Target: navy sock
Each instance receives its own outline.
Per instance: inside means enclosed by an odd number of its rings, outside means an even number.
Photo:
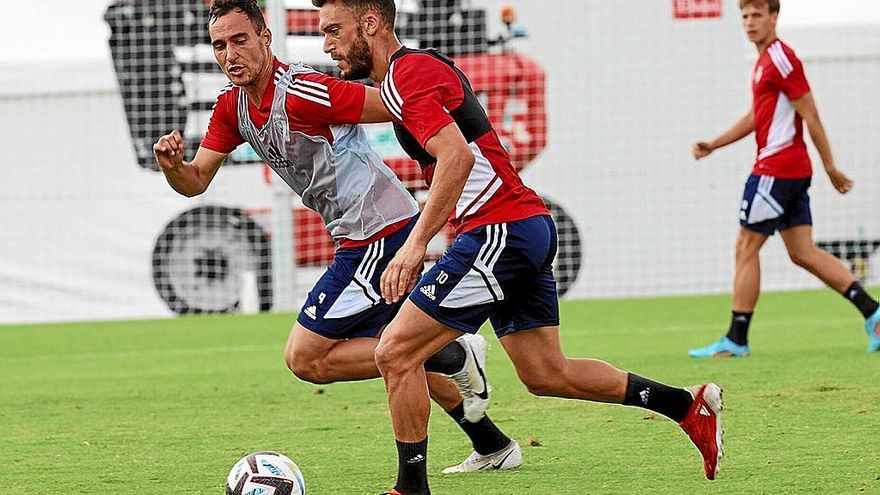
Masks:
[[[852,284],[843,294],[847,299],[853,303],[866,319],[873,315],[880,306],[877,301],[870,296],[858,282],[853,282]]]
[[[679,423],[684,419],[693,400],[693,396],[687,390],[671,387],[648,379],[632,373],[628,373],[628,380],[625,398],[623,404],[629,406],[638,406],[661,414]]]
[[[460,404],[446,413],[457,423],[470,439],[476,452],[482,455],[488,455],[499,451],[510,444],[511,439],[498,429],[488,416],[484,415],[482,419],[476,423],[472,423],[465,420],[463,403]]]
[[[428,487],[427,472],[427,437],[422,442],[410,443],[396,441],[399,461],[397,483],[394,488],[398,491],[405,495],[430,495],[430,491]]]
[[[749,312],[740,312],[732,311],[732,317],[730,326],[726,337],[738,345],[746,345],[748,342],[748,333],[751,320],[753,313]]]
[[[463,370],[466,359],[466,352],[463,346],[457,341],[453,341],[436,353],[427,359],[424,365],[425,371],[440,373],[447,375],[451,375]]]

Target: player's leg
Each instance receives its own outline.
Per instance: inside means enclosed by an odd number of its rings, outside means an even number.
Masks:
[[[471,472],[479,470],[491,462],[493,469],[512,469],[523,463],[519,446],[500,430],[485,412],[476,422],[465,420],[464,401],[457,385],[447,376],[438,371],[459,359],[464,362],[465,345],[455,340],[426,361],[426,370],[435,370],[426,374],[430,395],[443,409],[470,439],[473,452],[464,462],[443,470],[448,473]],[[287,365],[296,376],[302,380],[318,384],[379,378],[380,374],[375,361],[375,350],[379,338],[363,337],[339,340],[329,339],[307,329],[296,323],[289,338],[285,353]],[[461,365],[454,369],[461,369]]]
[[[509,333],[500,339],[514,366],[518,376],[530,392],[537,395],[613,403],[644,408],[666,416],[679,424],[686,432],[702,455],[704,471],[707,478],[714,479],[718,471],[719,461],[723,451],[720,415],[722,407],[720,387],[711,383],[685,388],[669,386],[635,374],[622,371],[601,360],[568,358],[560,350],[557,327],[544,327]]]
[[[750,314],[754,311],[760,292],[761,275],[760,264],[760,250],[768,238],[767,234],[741,227],[736,243],[735,254],[735,269],[732,299],[732,308],[733,312]]]
[[[308,294],[296,322],[291,331],[285,350],[285,360],[289,369],[299,378],[314,383],[328,383],[338,381],[360,380],[378,377],[378,370],[372,357],[379,333],[396,311],[396,307],[385,304],[368,281],[375,276],[370,270],[372,264],[381,262],[384,239],[370,245],[354,248],[342,248],[337,250],[333,262],[322,275]]]
[[[499,297],[498,283],[490,272],[504,249],[504,226],[490,225],[460,234],[453,245],[430,270],[423,275],[396,317],[383,334],[377,353],[377,361],[386,383],[399,454],[398,491],[408,495],[427,493],[427,480],[422,463],[413,460],[426,458],[428,405],[423,376],[419,370],[420,363],[437,348],[464,332],[472,334],[486,321]],[[484,379],[469,388],[475,401],[485,403],[489,396]],[[468,366],[482,375],[481,363],[469,359]]]
[[[443,474],[474,472],[486,469],[498,470],[515,468],[521,465],[523,461],[521,448],[518,444],[499,429],[484,411],[477,421],[473,422],[466,419],[465,406],[459,388],[445,375],[437,373],[426,373],[430,396],[470,438],[472,445],[472,453],[459,464],[442,469]],[[486,340],[478,336],[484,346]],[[430,361],[433,357],[426,362],[426,370]]]
[[[731,319],[727,334],[723,336],[717,341],[705,347],[690,350],[689,355],[696,358],[715,357],[735,357],[748,356],[750,352],[748,344],[748,333],[753,313],[759,296],[761,276],[760,269],[760,250],[768,238],[767,234],[741,227],[737,239],[735,253],[735,268],[733,286]]]
[[[843,295],[855,280],[853,276],[840,260],[829,253],[814,245],[811,225],[798,225],[779,231],[783,240],[789,256],[792,262],[808,271],[821,280],[828,286]]]
[[[880,351],[880,305],[877,300],[870,296],[838,258],[817,247],[813,241],[811,225],[798,225],[779,231],[791,259],[796,264],[813,274],[831,288],[842,294],[858,309],[865,319],[865,330],[869,339],[868,352],[875,352]]]
[[[340,381],[355,381],[381,377],[375,362],[375,349],[378,344],[379,328],[367,321],[362,321],[360,325],[374,330],[349,330],[348,335],[371,333],[377,336],[371,337],[328,338],[315,331],[309,330],[297,322],[291,331],[285,350],[285,359],[289,369],[300,379],[317,384],[330,383]],[[454,341],[426,361],[426,371],[444,375],[435,382],[436,386],[445,389],[438,391],[438,398],[455,397],[456,401],[439,403],[447,410],[460,404],[463,400],[459,391],[446,375],[452,375],[462,368],[466,360],[468,351],[468,342]]]
[[[735,267],[732,291],[732,306],[731,319],[727,334],[721,337],[718,341],[703,347],[689,350],[689,355],[696,358],[715,357],[733,357],[749,355],[748,333],[752,317],[760,292],[761,274],[759,253],[767,238],[775,232],[780,218],[784,213],[783,207],[768,193],[774,184],[773,178],[751,175],[745,184],[740,214],[740,230],[738,234],[735,249]]]
[[[285,353],[286,364],[299,378],[317,383],[375,378],[380,376],[373,357],[379,333],[392,320],[401,304],[388,305],[380,296],[379,281],[383,270],[406,239],[416,220],[412,219],[406,226],[387,236],[364,246],[339,248],[336,252],[333,261],[309,293],[289,337]],[[460,370],[467,358],[470,348],[466,342],[450,344],[427,362],[428,371],[453,374]]]
[[[305,381],[317,384],[372,379],[380,376],[374,360],[374,352],[379,339],[368,337],[361,337],[345,339],[331,339],[307,329],[297,322],[291,331],[285,350],[285,362],[294,375]]]
[[[423,364],[427,358],[460,336],[461,332],[441,324],[424,313],[407,299],[398,314],[383,333],[376,351],[376,362],[385,382],[390,412],[398,450],[398,475],[395,490],[408,495],[429,494],[427,479],[427,426],[430,413],[429,397]]]
[[[606,362],[595,359],[576,359],[565,356],[560,346],[558,303],[552,263],[555,256],[556,236],[555,227],[549,217],[509,224],[505,250],[494,272],[505,295],[491,319],[495,331],[515,367],[517,374],[530,392],[539,395],[639,406],[662,414],[683,425],[703,454],[708,478],[714,477],[720,452],[720,435],[715,435],[718,426],[720,406],[720,390],[714,385],[699,387],[693,391],[669,386],[619,369]],[[705,409],[710,422],[692,417],[691,411],[708,399],[714,403]]]

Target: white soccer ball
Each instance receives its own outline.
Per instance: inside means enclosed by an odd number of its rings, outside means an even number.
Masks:
[[[275,452],[257,452],[248,455],[237,462],[232,468],[227,478],[226,495],[306,495],[306,487],[300,469],[290,458]]]

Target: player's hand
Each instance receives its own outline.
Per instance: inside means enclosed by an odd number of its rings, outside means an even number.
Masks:
[[[837,168],[833,168],[829,169],[826,169],[827,174],[834,188],[841,194],[845,194],[851,190],[854,183],[849,177]]]
[[[415,285],[426,253],[427,246],[407,241],[396,254],[384,271],[380,280],[380,286],[383,297],[388,304],[396,303]]]
[[[698,160],[707,156],[713,152],[714,148],[707,142],[697,142],[692,145],[692,154],[695,159]]]
[[[183,139],[179,131],[176,129],[169,134],[162,136],[153,146],[153,152],[157,163],[164,173],[174,171],[183,166],[184,144]]]

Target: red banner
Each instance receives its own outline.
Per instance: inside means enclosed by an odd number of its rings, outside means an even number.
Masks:
[[[708,18],[720,18],[722,15],[722,0],[673,0],[673,4],[674,18],[679,19]]]

